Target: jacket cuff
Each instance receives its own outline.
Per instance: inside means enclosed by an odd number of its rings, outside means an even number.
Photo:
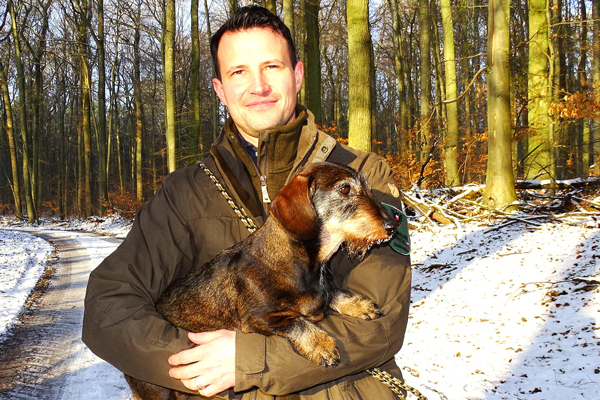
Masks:
[[[236,359],[235,384],[234,391],[238,392],[251,389],[260,383],[266,366],[266,336],[254,333],[246,333],[236,330]]]

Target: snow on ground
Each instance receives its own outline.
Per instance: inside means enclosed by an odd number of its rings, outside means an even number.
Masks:
[[[27,234],[0,230],[0,337],[5,333],[8,327],[23,308],[32,290],[44,272],[45,262],[52,252],[52,246],[46,241]]]
[[[560,221],[540,222],[538,226],[520,223],[494,230],[488,225],[469,224],[462,229],[450,226],[432,231],[411,232],[413,247],[413,297],[409,325],[404,346],[396,358],[408,383],[417,388],[430,399],[483,399],[487,400],[512,399],[552,400],[577,399],[600,399],[600,288],[594,281],[600,280],[600,223],[590,217],[583,219],[565,219]],[[98,359],[83,347],[80,360],[74,364],[70,398],[103,399],[128,399],[127,390],[118,371]],[[35,237],[0,230],[0,275],[23,265],[39,269],[45,255],[29,263],[20,257],[25,253],[40,254],[34,250],[43,246]],[[72,221],[68,223],[45,222],[42,229],[77,230],[124,236],[129,228],[125,220],[95,220],[82,223]],[[112,251],[111,247],[80,237],[85,243],[93,262],[97,264]],[[5,295],[16,292],[16,284],[0,292],[0,303],[5,305]],[[14,224],[0,217],[0,227]]]
[[[520,223],[498,230],[489,230],[488,226],[470,226],[463,230],[448,227],[436,233],[420,232],[413,234],[413,293],[409,327],[403,349],[396,357],[408,383],[417,387],[431,399],[600,399],[600,296],[598,285],[589,285],[579,279],[600,279],[600,225],[591,218],[583,221],[549,222],[537,227]]]

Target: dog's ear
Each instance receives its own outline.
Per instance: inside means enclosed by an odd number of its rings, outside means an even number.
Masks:
[[[319,225],[317,215],[310,199],[310,186],[311,176],[301,174],[296,176],[285,186],[281,189],[273,201],[271,205],[270,211],[272,215],[280,224],[285,229],[292,235],[300,240],[308,240],[316,238],[319,232]]]

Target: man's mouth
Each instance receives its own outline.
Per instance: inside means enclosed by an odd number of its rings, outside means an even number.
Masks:
[[[261,100],[259,101],[255,101],[249,103],[245,106],[249,108],[256,109],[267,108],[273,105],[278,101],[275,100]]]

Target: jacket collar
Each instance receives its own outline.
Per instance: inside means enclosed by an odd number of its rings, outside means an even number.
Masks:
[[[263,222],[268,214],[268,203],[262,202],[263,198],[261,180],[266,178],[268,197],[272,200],[282,186],[288,182],[306,164],[326,160],[336,144],[336,140],[323,132],[319,131],[315,123],[314,115],[302,105],[298,105],[296,110],[297,118],[288,125],[269,130],[261,134],[258,151],[258,161],[260,168],[255,165],[241,143],[235,125],[229,117],[223,130],[211,148],[211,154],[219,173],[223,177],[228,190],[238,204],[244,204],[258,222]]]

